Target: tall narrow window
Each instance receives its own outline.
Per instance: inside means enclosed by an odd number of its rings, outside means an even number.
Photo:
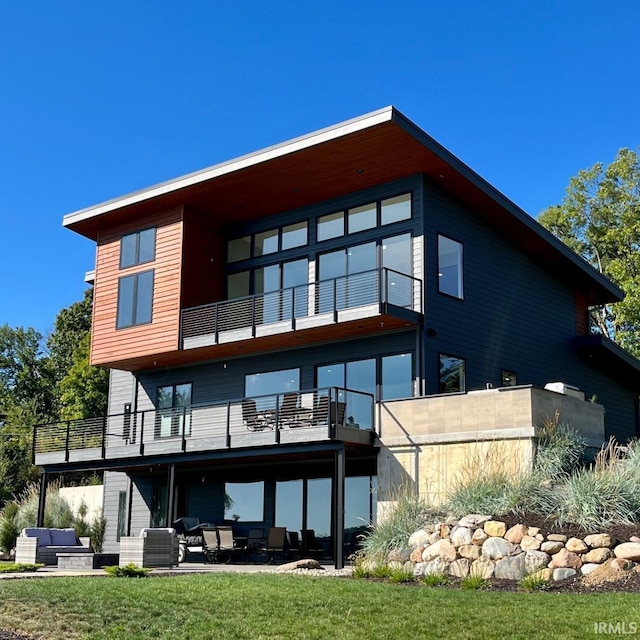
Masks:
[[[438,235],[438,272],[439,292],[461,299],[463,298],[463,248],[462,244],[444,236]]]
[[[118,296],[116,329],[151,323],[152,317],[154,272],[151,270],[120,278],[118,282]]]
[[[452,393],[465,391],[466,382],[465,379],[465,361],[461,358],[444,354],[440,354],[439,358],[440,362],[439,370],[439,389],[440,393]]]
[[[118,504],[117,527],[117,541],[127,534],[127,491],[120,491],[118,494]]]
[[[121,238],[120,257],[120,269],[152,261],[155,259],[156,228],[149,229],[126,235]]]
[[[191,419],[190,408],[192,400],[192,383],[179,384],[162,386],[157,388],[157,408],[156,437],[164,437],[190,435],[191,429]]]

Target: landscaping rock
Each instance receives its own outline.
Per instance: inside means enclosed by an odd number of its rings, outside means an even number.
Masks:
[[[469,559],[470,561],[474,561],[480,557],[482,552],[481,547],[471,544],[469,545],[463,545],[457,548],[458,554],[463,558]]]
[[[457,527],[451,534],[450,538],[452,543],[455,547],[459,547],[463,545],[470,545],[472,541],[472,534],[471,530],[465,527]]]
[[[568,536],[563,534],[550,534],[547,536],[547,540],[550,541],[566,543],[568,538]]]
[[[572,568],[557,568],[553,570],[553,580],[557,582],[570,578],[577,575],[577,571]]]
[[[510,556],[515,555],[519,549],[519,548],[503,538],[499,537],[490,537],[482,544],[482,555],[493,560],[498,560]]]
[[[605,533],[601,533],[599,534],[595,534],[589,535],[584,538],[584,542],[591,548],[611,548],[613,545],[613,541],[610,535]]]
[[[634,562],[628,559],[624,558],[617,558],[612,561],[610,565],[613,569],[621,571],[627,571],[633,568]]]
[[[584,564],[581,568],[580,571],[582,575],[587,575],[592,572],[596,569],[600,567],[600,564],[594,563],[586,563],[588,564]]]
[[[476,545],[480,546],[490,537],[483,529],[479,528],[473,533],[472,539],[472,543]]]
[[[482,577],[484,579],[488,579],[492,577],[494,573],[495,568],[495,564],[489,559],[484,556],[483,555],[471,564],[470,573],[471,575],[478,576]]]
[[[629,540],[631,542],[635,542],[640,543],[640,537],[636,536],[631,536]]]
[[[530,575],[535,578],[544,580],[546,582],[550,582],[553,578],[553,570],[548,568],[544,568],[534,572]]]
[[[478,514],[468,514],[459,520],[458,525],[462,527],[466,527],[472,529],[478,528],[483,526],[487,521],[491,520],[491,516]]]
[[[469,575],[471,563],[467,558],[461,558],[456,560],[449,565],[449,574],[455,577],[460,578],[464,578]]]
[[[429,538],[430,534],[425,529],[421,529],[411,534],[409,538],[408,543],[409,548],[423,547],[429,545]]]
[[[323,568],[317,560],[313,559],[303,559],[280,565],[276,568],[276,572],[282,572],[291,571],[297,569],[305,569],[322,570]]]
[[[506,525],[504,522],[493,520],[488,520],[484,525],[484,531],[491,537],[504,537],[506,530]]]
[[[540,549],[541,550],[551,555],[559,552],[564,546],[562,542],[554,541],[546,541],[541,544]]]
[[[513,580],[520,580],[525,574],[525,553],[521,553],[515,556],[506,557],[497,561],[495,566],[494,575],[496,578]]]
[[[525,573],[533,573],[541,569],[546,568],[550,561],[550,556],[546,553],[534,550],[532,551],[528,551],[525,555]]]
[[[425,548],[426,547],[420,546],[418,546],[411,552],[410,559],[413,562],[421,562],[422,560],[422,554]]]
[[[613,557],[613,551],[608,548],[603,547],[601,548],[596,548],[583,555],[583,562],[588,563],[602,564],[608,560]]]
[[[567,550],[577,554],[582,554],[588,552],[588,547],[582,539],[576,537],[572,537],[567,540],[565,547]]]
[[[513,544],[520,544],[524,536],[527,535],[527,527],[522,524],[516,524],[506,531],[504,538]]]
[[[449,538],[451,531],[451,527],[445,524],[440,523],[439,532],[441,538]]]
[[[540,532],[540,529],[537,527],[528,527],[527,531],[527,535],[533,537],[537,536]]]
[[[619,545],[615,547],[614,552],[615,556],[619,558],[631,560],[636,562],[640,560],[640,543],[634,542],[628,542]]]
[[[580,569],[583,563],[579,555],[564,548],[552,556],[549,567],[553,569],[560,568],[565,568]]]
[[[414,568],[414,576],[420,577],[420,576],[436,574],[446,574],[448,570],[449,563],[448,563],[440,558],[436,558],[428,562],[417,563]]]
[[[425,549],[422,554],[422,560],[425,562],[438,558],[448,562],[454,561],[457,557],[456,549],[448,539],[442,539],[426,548]]]
[[[433,544],[441,539],[442,539],[439,533],[437,532],[433,532],[429,537],[427,543],[428,541],[428,546],[429,545]]]
[[[525,535],[520,542],[521,548],[525,551],[531,551],[540,549],[541,545],[541,541],[534,537],[529,535]]]

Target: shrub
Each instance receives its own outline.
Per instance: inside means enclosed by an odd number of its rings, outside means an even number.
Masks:
[[[448,576],[444,573],[440,572],[426,574],[420,577],[420,582],[426,586],[433,587],[445,586],[448,584],[449,580]]]
[[[151,570],[152,569],[140,567],[132,563],[131,563],[121,567],[116,565],[104,567],[105,572],[112,577],[118,577],[141,578],[146,577]]]
[[[8,555],[15,547],[17,538],[19,534],[19,530],[16,523],[16,516],[18,512],[18,505],[14,500],[6,503],[0,517],[0,547],[4,553]]]
[[[74,526],[75,533],[79,537],[83,537],[90,536],[90,532],[91,528],[89,523],[85,520],[88,512],[88,508],[85,501],[82,500],[78,508],[78,513],[75,519]]]
[[[97,554],[102,552],[107,523],[102,510],[99,510],[92,521],[89,530],[92,547]]]
[[[44,566],[43,564],[17,563],[19,564],[11,563],[4,563],[0,565],[0,573],[17,573],[32,572],[36,571]]]
[[[68,502],[59,494],[60,482],[53,482],[48,486],[45,510],[44,526],[48,527],[63,528],[72,526],[74,521],[73,514]],[[33,483],[26,487],[16,499],[18,510],[15,520],[18,530],[36,525],[37,519],[39,496],[39,484]]]
[[[545,590],[549,588],[550,584],[541,571],[535,573],[529,574],[523,577],[518,583],[520,589],[527,592],[533,592]]]
[[[461,580],[461,589],[466,590],[480,590],[486,588],[488,584],[488,580],[480,575],[471,573]]]
[[[425,500],[417,496],[415,492],[403,486],[393,497],[394,504],[377,525],[370,527],[363,535],[362,549],[369,557],[384,560],[388,555],[390,551],[399,551],[406,550],[409,536],[434,518],[434,511],[430,509]]]

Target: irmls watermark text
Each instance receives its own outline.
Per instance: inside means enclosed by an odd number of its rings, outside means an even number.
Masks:
[[[611,622],[599,621],[593,623],[593,630],[595,634],[610,635],[636,635],[638,632],[638,624],[635,622]]]

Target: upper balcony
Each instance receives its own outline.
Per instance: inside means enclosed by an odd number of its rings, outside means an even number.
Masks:
[[[386,267],[308,284],[186,309],[181,313],[181,348],[210,358],[227,356],[245,348],[254,352],[276,348],[297,347],[303,344],[344,338],[420,324],[422,316],[422,284],[420,280]]]
[[[374,438],[374,397],[370,394],[342,388],[330,387],[231,400],[225,402],[123,413],[99,417],[38,425],[34,426],[33,455],[36,466],[68,466],[102,468],[143,465],[160,456],[185,457],[229,450],[286,445],[300,445],[334,441],[339,441],[358,446],[371,446]]]

